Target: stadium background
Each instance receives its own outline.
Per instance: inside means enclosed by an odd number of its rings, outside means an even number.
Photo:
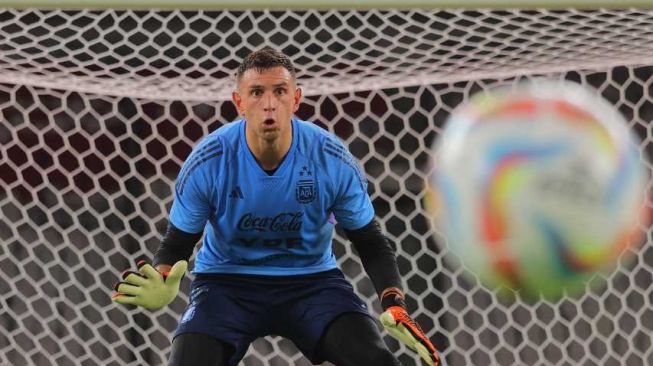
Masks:
[[[476,12],[400,13],[397,21],[383,12],[230,13],[158,12],[41,12],[7,10],[0,12],[0,66],[0,197],[0,365],[158,365],[164,362],[171,334],[188,298],[183,294],[167,309],[153,312],[113,305],[108,297],[121,271],[130,267],[135,256],[151,254],[158,245],[172,198],[171,188],[183,160],[201,137],[237,117],[228,97],[231,73],[245,54],[264,45],[277,46],[296,61],[307,96],[297,116],[317,123],[343,138],[367,174],[376,211],[398,251],[400,268],[412,297],[407,301],[411,311],[445,356],[447,365],[510,365],[514,364],[653,365],[650,334],[653,329],[653,249],[648,241],[633,262],[624,263],[610,276],[607,287],[590,288],[584,297],[553,302],[526,303],[517,298],[505,299],[461,277],[461,268],[445,261],[422,212],[423,182],[428,170],[428,149],[452,108],[474,92],[534,75],[569,79],[594,86],[625,114],[631,126],[643,140],[642,153],[651,155],[651,121],[653,117],[651,44],[631,45],[619,41],[570,56],[560,50],[574,51],[574,44],[546,49],[551,55],[514,36],[518,26],[492,35],[501,52],[473,57],[477,33],[484,31],[467,19],[479,18]],[[243,365],[309,365],[290,342],[275,337],[256,341]],[[342,268],[375,311],[380,310],[373,291],[354,254],[339,232],[333,246]],[[539,17],[539,12],[494,12],[484,16],[488,24]],[[418,364],[414,355],[386,337],[405,365]],[[642,17],[632,26],[651,29],[651,13],[632,12]],[[411,65],[409,53],[423,47],[438,45]],[[621,24],[603,13],[582,12],[575,15]],[[596,64],[614,47],[617,64]],[[421,26],[434,32],[432,38],[415,29]],[[630,52],[640,58],[620,63]],[[650,31],[637,41],[653,40]],[[189,276],[182,283],[182,289],[188,290]],[[537,59],[539,68],[527,69]]]

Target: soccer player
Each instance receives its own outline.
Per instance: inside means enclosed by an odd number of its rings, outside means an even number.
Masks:
[[[339,269],[332,251],[332,236],[335,223],[339,223],[354,246],[380,298],[384,311],[380,318],[389,333],[420,354],[429,366],[439,366],[439,356],[433,344],[407,313],[395,256],[392,248],[374,217],[374,210],[367,192],[367,181],[354,158],[335,136],[312,123],[294,117],[302,97],[302,91],[297,85],[294,67],[288,57],[270,48],[265,48],[249,55],[239,67],[232,99],[242,118],[225,125],[207,136],[196,146],[184,164],[176,181],[174,202],[169,217],[169,226],[151,264],[138,262],[139,272],[125,272],[112,298],[115,302],[157,309],[169,304],[177,295],[180,281],[197,242],[204,235],[204,242],[196,257],[190,300],[174,335],[169,365],[237,365],[253,340],[268,335],[279,335],[291,340],[313,364],[329,361],[338,366],[396,366],[401,364],[384,343],[374,320]]]

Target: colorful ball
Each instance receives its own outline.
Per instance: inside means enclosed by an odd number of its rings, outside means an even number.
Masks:
[[[436,227],[446,240],[446,245],[481,282],[490,287],[505,285],[527,296],[555,297],[578,293],[595,274],[612,269],[625,249],[638,243],[649,221],[644,198],[649,175],[640,159],[639,142],[620,113],[596,91],[571,82],[538,79],[522,83],[513,88],[501,88],[477,94],[453,111],[434,147],[434,168],[429,180],[429,197],[427,205]]]

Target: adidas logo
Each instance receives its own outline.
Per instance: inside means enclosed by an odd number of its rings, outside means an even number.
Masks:
[[[231,192],[228,197],[230,198],[243,199],[244,197],[242,192],[239,186],[236,186]]]

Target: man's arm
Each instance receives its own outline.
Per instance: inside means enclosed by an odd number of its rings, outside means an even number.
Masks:
[[[111,298],[115,302],[140,306],[150,309],[156,309],[171,303],[177,295],[180,282],[187,268],[189,259],[211,213],[211,199],[216,181],[212,177],[218,176],[215,171],[216,165],[212,159],[218,159],[224,154],[220,140],[204,139],[193,150],[184,163],[175,182],[173,203],[169,215],[169,224],[161,243],[154,256],[153,265],[144,260],[137,260],[138,272],[127,271],[122,274],[123,281],[114,286],[115,292]]]
[[[357,230],[345,230],[345,234],[352,242],[358,253],[364,268],[373,284],[378,295],[384,312],[381,316],[381,322],[388,332],[395,338],[417,352],[429,365],[436,366],[440,365],[439,355],[435,347],[419,326],[408,314],[406,310],[405,297],[401,285],[401,280],[393,248],[387,238],[382,234],[380,226],[374,218],[370,223]]]
[[[202,238],[202,232],[196,233],[188,233],[176,227],[170,222],[159,247],[154,255],[153,264],[159,272],[164,273],[169,271],[173,264],[181,260],[189,261],[196,244]]]
[[[402,293],[401,277],[399,273],[394,250],[388,240],[382,233],[379,224],[374,218],[370,223],[356,230],[344,230],[347,237],[352,243],[356,249],[366,272],[371,280],[380,299],[383,299],[383,294],[385,290],[393,288]]]

